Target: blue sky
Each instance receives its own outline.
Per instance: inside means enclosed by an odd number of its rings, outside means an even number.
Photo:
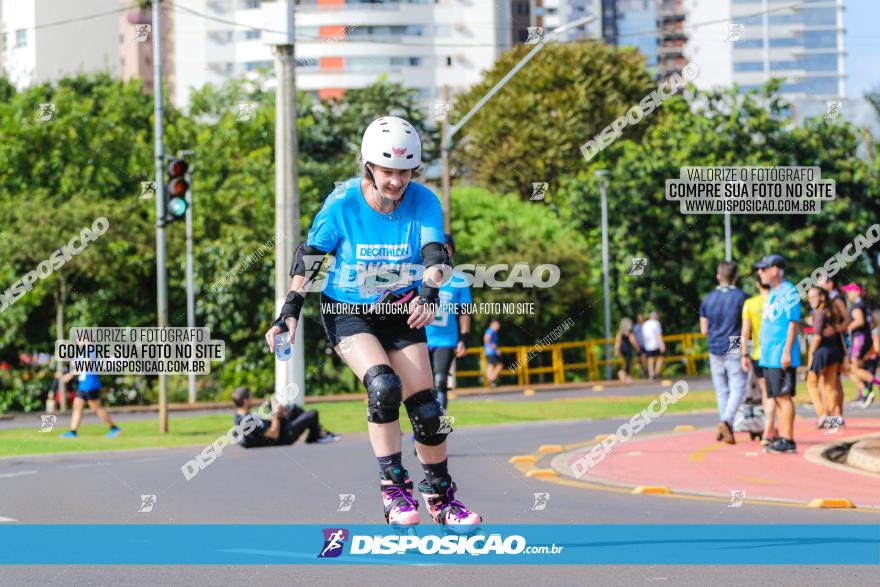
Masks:
[[[880,0],[845,0],[844,21],[846,32],[845,40],[846,58],[846,94],[849,99],[861,98],[865,92],[880,85],[880,24]]]

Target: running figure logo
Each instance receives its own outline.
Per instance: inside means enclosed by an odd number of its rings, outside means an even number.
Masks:
[[[448,434],[453,431],[453,427],[455,420],[455,416],[440,416],[440,424],[437,433],[440,434]]]
[[[726,40],[735,42],[742,40],[742,35],[744,31],[744,25],[737,23],[728,24],[728,30]]]
[[[339,503],[337,511],[344,511],[346,512],[351,510],[355,499],[355,494],[339,494]]]
[[[550,498],[550,493],[534,493],[534,503],[531,509],[532,511],[545,510]]]
[[[839,432],[840,426],[843,422],[842,417],[838,416],[832,416],[826,418],[822,425],[825,433],[831,434],[835,434]]]
[[[834,119],[838,118],[842,104],[840,101],[826,101],[826,111],[824,117],[825,120]]]
[[[448,113],[450,109],[450,104],[446,103],[433,103],[433,116],[432,120],[435,122],[441,122],[447,120]]]
[[[629,271],[629,276],[642,276],[644,275],[648,265],[648,258],[631,258],[631,267]]]
[[[746,490],[730,490],[730,502],[728,507],[741,507],[745,498],[746,494]]]
[[[51,432],[57,419],[57,415],[41,415],[41,422],[39,432]]]
[[[354,338],[351,336],[347,337],[343,337],[340,341],[339,345],[341,354],[347,354],[353,351],[355,345]]]
[[[544,200],[546,190],[548,186],[547,182],[532,182],[533,192],[530,198],[531,201],[539,201]]]
[[[339,557],[342,553],[344,545],[350,535],[347,529],[323,529],[324,539],[323,550],[319,553],[318,558],[334,558]]]
[[[138,513],[147,513],[152,511],[157,499],[157,495],[140,495],[142,503],[138,510]]]
[[[40,122],[45,122],[50,121],[53,117],[56,107],[55,103],[40,103],[38,109],[37,120]]]
[[[151,199],[154,197],[156,190],[156,181],[142,181],[141,184],[141,192],[139,198],[142,200],[147,199]]]
[[[543,27],[527,27],[528,31],[528,36],[524,44],[537,44],[542,41],[543,37]]]
[[[247,122],[251,120],[254,116],[256,108],[256,103],[238,103],[238,111],[236,115],[235,122]]]
[[[151,24],[140,24],[136,26],[135,41],[140,42],[145,42],[149,39],[151,31]]]
[[[727,350],[727,354],[739,353],[742,349],[741,342],[742,344],[742,336],[729,336],[729,346]]]

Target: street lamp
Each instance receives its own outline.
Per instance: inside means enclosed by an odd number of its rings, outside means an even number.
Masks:
[[[445,233],[451,233],[450,224],[451,209],[450,204],[450,187],[449,154],[453,137],[473,116],[480,109],[523,67],[543,48],[547,40],[573,28],[590,23],[595,20],[596,16],[588,16],[576,20],[556,28],[552,30],[536,44],[534,48],[527,54],[482,98],[471,109],[460,121],[449,129],[447,120],[443,123],[441,143],[442,143],[441,160],[443,169],[442,184],[444,195],[445,219]]]
[[[600,192],[602,243],[603,286],[604,306],[605,350],[606,367],[605,372],[606,376],[606,380],[611,380],[611,348],[610,344],[611,334],[610,300],[609,269],[608,228],[606,189],[607,191],[607,178],[610,173],[606,170],[598,170],[594,172],[600,183]]]

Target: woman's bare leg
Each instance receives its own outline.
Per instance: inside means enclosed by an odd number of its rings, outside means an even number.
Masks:
[[[418,391],[433,388],[432,373],[427,347],[425,343],[411,345],[399,350],[392,350],[388,353],[391,365],[403,382],[403,396],[405,400]],[[416,449],[420,462],[427,464],[443,463],[447,456],[447,444],[445,439],[441,444],[433,446],[425,445],[416,441]]]
[[[391,365],[388,356],[376,337],[371,334],[361,333],[351,336],[351,352],[341,353],[339,344],[335,350],[361,381],[369,369],[377,365]],[[399,420],[394,422],[384,424],[368,422],[368,432],[375,456],[379,457],[392,455],[401,452],[401,432]]]
[[[811,370],[807,374],[807,386],[810,399],[813,404],[817,416],[820,420],[828,414],[825,407],[827,404],[827,395],[823,398],[823,388],[827,390],[828,385],[820,385],[819,376]],[[826,379],[824,383],[830,382]]]

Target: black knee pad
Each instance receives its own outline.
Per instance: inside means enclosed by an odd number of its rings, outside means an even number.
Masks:
[[[404,401],[412,426],[416,441],[426,445],[433,446],[441,444],[452,430],[447,426],[443,419],[445,412],[431,389],[425,389],[414,394]]]
[[[434,382],[434,387],[438,389],[443,392],[446,392],[448,389],[448,373],[438,372],[434,374],[433,380]]]
[[[366,387],[368,396],[368,421],[375,423],[390,423],[399,420],[399,411],[402,400],[403,385],[400,379],[389,365],[377,365],[369,369],[365,375],[363,381]]]

